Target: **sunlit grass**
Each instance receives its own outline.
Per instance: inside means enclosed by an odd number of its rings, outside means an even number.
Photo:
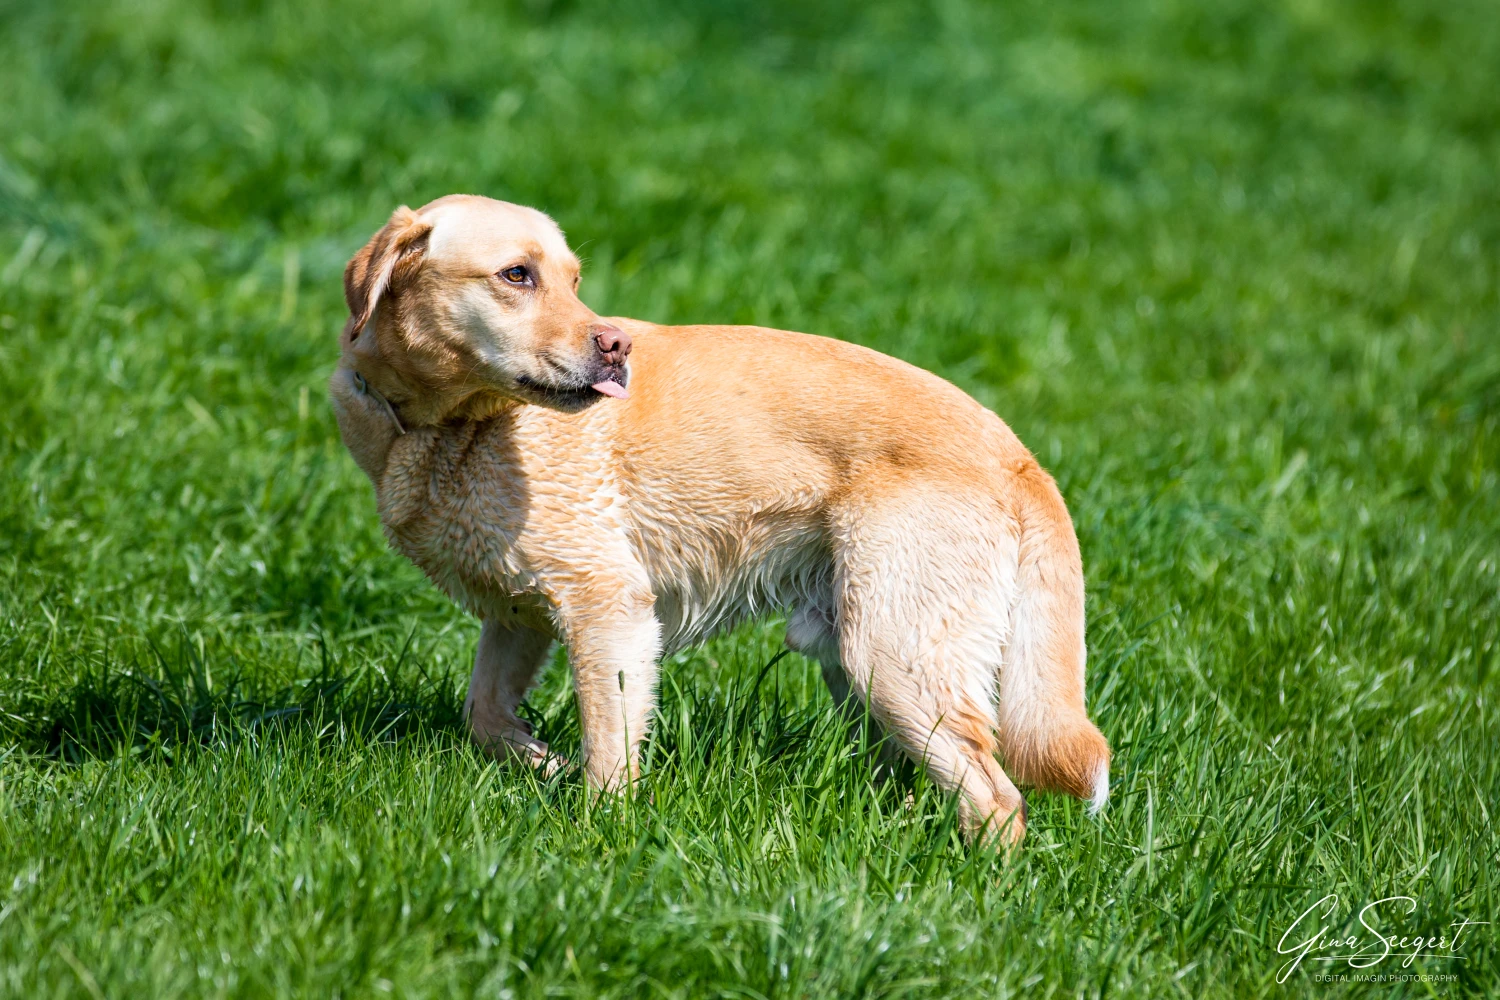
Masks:
[[[17,996],[1176,996],[1325,995],[1306,968],[1279,986],[1277,942],[1294,917],[1330,891],[1348,904],[1410,894],[1413,928],[1496,918],[1500,735],[1492,704],[1500,671],[1500,103],[1500,20],[1486,4],[1093,4],[1034,6],[727,3],[306,4],[156,1],[132,5],[16,4],[0,8],[0,767],[0,993]],[[1080,531],[1090,589],[1090,706],[1116,751],[1114,798],[1097,823],[1070,799],[1032,794],[1027,849],[1012,863],[962,845],[949,802],[913,773],[882,781],[833,717],[814,664],[781,652],[781,622],[750,626],[667,663],[645,781],[632,801],[595,804],[569,772],[548,780],[490,763],[468,747],[458,715],[477,629],[385,546],[365,481],[339,446],[322,387],[335,353],[343,261],[392,210],[458,189],[506,197],[550,211],[586,259],[583,297],[601,312],[669,321],[751,322],[851,338],[943,373],[998,410],[1059,478]],[[1457,982],[1382,984],[1380,996],[1494,995],[1500,988],[1492,927],[1470,936],[1459,960],[1416,962]],[[578,726],[560,653],[526,707],[545,739],[572,754]]]

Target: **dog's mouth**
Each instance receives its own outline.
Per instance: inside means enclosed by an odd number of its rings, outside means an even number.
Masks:
[[[590,405],[605,396],[622,399],[628,398],[625,386],[629,376],[625,369],[611,366],[598,373],[598,379],[591,384],[575,385],[558,385],[546,383],[523,376],[515,376],[515,384],[533,402],[562,409],[575,410]]]

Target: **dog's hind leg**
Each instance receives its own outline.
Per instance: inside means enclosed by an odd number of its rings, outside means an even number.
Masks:
[[[937,784],[959,795],[960,818],[967,836],[1018,844],[1024,833],[1026,803],[997,760],[995,688],[1015,578],[1015,533],[998,522],[988,497],[963,498],[950,494],[913,493],[864,499],[836,517],[836,588],[841,656],[853,691],[909,756],[923,765]]]
[[[859,698],[855,697],[841,659],[838,633],[833,609],[810,603],[788,616],[785,641],[788,648],[818,662],[822,676],[838,712],[848,725],[851,736],[857,741],[863,732],[870,744],[878,746],[878,770],[887,774],[895,772],[900,750],[882,731]]]
[[[547,745],[533,738],[531,726],[515,712],[533,683],[553,639],[547,633],[487,618],[483,623],[464,709],[474,741],[496,758],[512,757],[551,770],[562,762],[550,755]]]

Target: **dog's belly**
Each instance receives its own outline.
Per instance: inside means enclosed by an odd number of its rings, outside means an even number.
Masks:
[[[664,655],[693,645],[751,618],[793,608],[831,605],[832,563],[826,534],[811,511],[777,508],[708,517],[663,517],[657,512],[636,511],[637,553],[646,569],[655,597],[655,613],[662,626]]]
[[[640,532],[638,552],[655,596],[654,611],[662,626],[663,654],[668,655],[760,615],[797,608],[831,606],[832,567],[826,535],[810,519],[777,512],[698,520],[688,530],[680,523]],[[492,524],[475,532],[467,520],[432,516],[388,532],[394,545],[456,603],[482,618],[508,619],[537,630],[553,632],[553,609],[502,533]]]
[[[655,613],[662,626],[663,655],[669,655],[758,616],[797,608],[832,607],[832,565],[825,533],[808,519],[764,513],[699,521],[693,528],[642,532],[639,552],[655,597]],[[516,561],[506,539],[494,527],[476,532],[445,517],[419,519],[388,532],[394,546],[455,602],[480,617],[507,619],[531,628],[553,633],[552,615],[555,610],[537,588],[537,581]]]

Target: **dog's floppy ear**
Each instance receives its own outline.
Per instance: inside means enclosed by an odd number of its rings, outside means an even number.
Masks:
[[[432,228],[431,223],[422,221],[414,211],[404,205],[396,209],[388,223],[349,261],[344,274],[344,289],[350,317],[344,329],[342,339],[347,344],[353,343],[373,315],[380,299],[401,277],[405,277],[419,262]]]

